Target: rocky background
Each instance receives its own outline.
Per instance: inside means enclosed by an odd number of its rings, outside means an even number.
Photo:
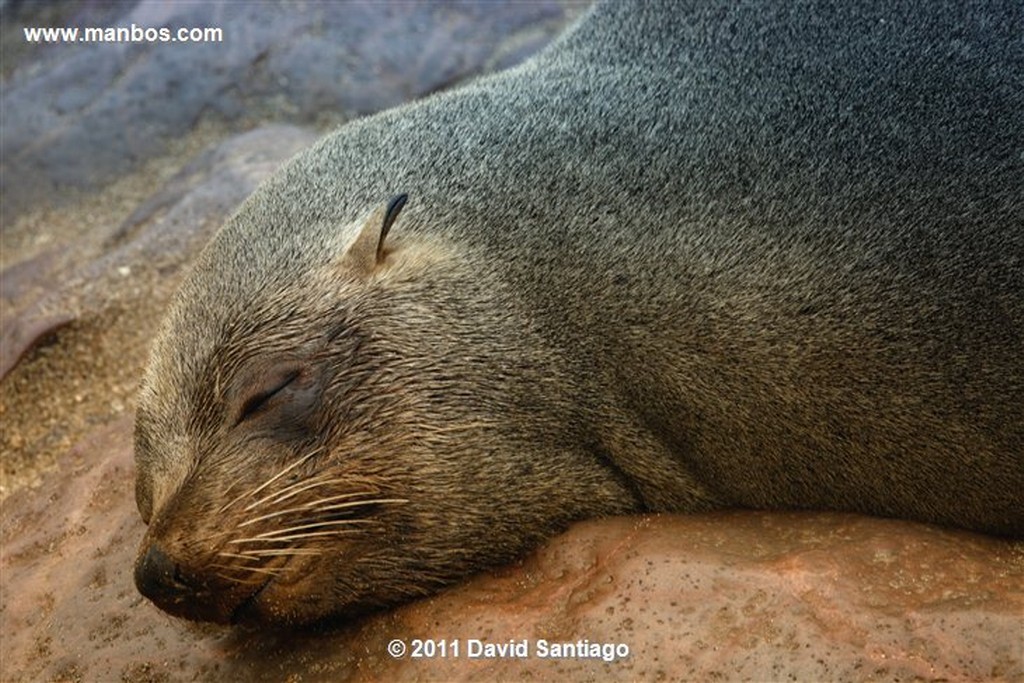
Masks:
[[[272,632],[190,625],[160,613],[135,593],[130,572],[143,527],[134,508],[131,434],[135,391],[155,324],[193,254],[241,200],[280,163],[337,124],[517,63],[544,45],[586,5],[568,0],[517,2],[385,3],[28,2],[0,0],[2,99],[0,178],[0,505],[0,681],[186,681],[503,680],[1024,680],[1024,545],[902,522],[837,515],[734,513],[707,516],[628,518],[583,522],[514,566],[483,574],[436,597],[348,624],[297,632]],[[206,44],[29,44],[22,29],[37,26],[221,27],[225,41]],[[612,660],[538,658],[539,641],[624,644],[630,653]],[[461,643],[460,657],[392,657],[388,643],[430,638]],[[469,638],[503,644],[527,640],[528,658],[468,658]]]

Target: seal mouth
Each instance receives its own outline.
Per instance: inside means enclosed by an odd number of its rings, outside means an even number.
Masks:
[[[259,616],[259,610],[257,606],[257,602],[264,591],[273,582],[273,577],[268,577],[255,591],[241,602],[232,612],[229,618],[229,624],[235,625],[247,622],[252,622],[258,620]]]

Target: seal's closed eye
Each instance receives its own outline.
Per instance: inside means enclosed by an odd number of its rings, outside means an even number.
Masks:
[[[234,424],[236,425],[249,419],[264,409],[272,398],[277,396],[300,376],[301,368],[289,367],[283,372],[276,372],[265,377],[263,383],[256,388],[245,401]]]

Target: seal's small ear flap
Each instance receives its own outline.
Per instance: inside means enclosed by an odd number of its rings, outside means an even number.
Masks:
[[[385,254],[384,249],[385,240],[391,226],[395,221],[408,200],[408,194],[400,194],[391,199],[386,209],[376,250],[376,264],[378,265],[383,262]]]
[[[385,241],[389,231],[408,199],[408,194],[401,194],[392,198],[386,207],[375,211],[363,226],[358,236],[344,256],[344,264],[362,275],[370,275],[379,265],[383,264],[386,255],[385,248]]]

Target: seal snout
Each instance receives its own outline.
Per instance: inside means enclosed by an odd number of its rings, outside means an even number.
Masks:
[[[195,588],[183,579],[176,563],[156,544],[151,544],[142,558],[136,565],[134,579],[139,592],[158,605],[162,606],[180,603],[195,594]]]
[[[134,575],[135,583],[139,592],[161,609],[175,616],[187,619],[228,624],[256,618],[258,611],[257,601],[264,588],[272,582],[263,575],[257,581],[229,581],[222,575],[219,583],[216,574],[195,573],[189,566],[176,560],[154,541],[148,545],[136,565]]]

